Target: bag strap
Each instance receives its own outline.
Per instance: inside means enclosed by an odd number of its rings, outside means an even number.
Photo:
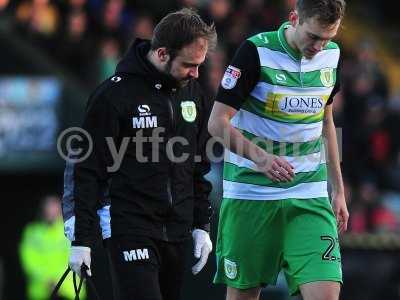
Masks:
[[[89,269],[85,264],[82,264],[81,269],[81,274],[83,274],[79,286],[78,294],[79,292],[82,284],[82,280],[85,279],[88,285],[91,289],[95,297],[95,299],[100,300],[100,297],[95,286],[93,279],[89,276],[88,275],[86,271]],[[79,300],[78,298],[77,300]]]
[[[93,279],[89,276],[87,274],[88,267],[84,264],[82,264],[81,269],[81,275],[82,275],[79,281],[78,285],[76,279],[76,274],[77,273],[73,272],[73,282],[75,294],[75,300],[79,300],[79,295],[83,284],[83,280],[86,279],[88,285],[92,290],[93,293],[95,297],[95,299],[100,300],[100,298],[96,288],[94,284]],[[67,276],[71,270],[69,266],[68,266],[66,270],[56,285],[51,294],[50,298],[51,300],[56,299],[56,296],[61,286],[65,280]]]
[[[79,286],[77,286],[76,279],[76,274],[77,273],[73,272],[73,283],[75,294],[75,300],[79,300],[79,297],[80,291],[82,287],[83,281],[83,276],[81,279],[80,277]],[[81,274],[83,274],[82,272]]]
[[[60,288],[65,279],[71,270],[69,266],[61,277],[60,279],[53,290],[51,295],[50,298],[51,299],[55,299],[56,296],[58,291]]]

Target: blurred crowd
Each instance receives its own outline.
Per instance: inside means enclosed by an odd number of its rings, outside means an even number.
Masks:
[[[219,41],[217,49],[209,55],[207,62],[201,71],[201,84],[211,93],[215,93],[227,64],[242,41],[255,33],[276,29],[287,18],[287,14],[294,4],[294,0],[277,1],[251,0],[171,0],[167,1],[89,0],[19,0],[10,2],[6,8],[14,23],[14,27],[23,38],[33,45],[41,49],[70,74],[84,83],[91,89],[102,80],[113,74],[115,65],[136,37],[150,38],[155,25],[165,13],[186,6],[194,7],[207,22],[214,22],[218,31]],[[342,91],[336,98],[334,105],[336,124],[339,129],[343,166],[347,197],[351,214],[349,232],[360,233],[399,232],[400,208],[400,140],[396,139],[396,134],[400,108],[400,99],[395,99],[389,91],[388,82],[373,42],[361,39],[356,48],[343,45],[342,82]]]
[[[201,82],[210,93],[215,93],[227,64],[242,41],[255,33],[276,29],[287,17],[287,13],[294,4],[294,0],[278,1],[248,0],[239,1],[221,0],[191,0],[165,1],[161,4],[155,1],[93,0],[22,0],[13,2],[9,9],[14,15],[15,27],[22,36],[41,49],[74,76],[91,88],[114,73],[114,67],[135,37],[150,38],[155,25],[165,12],[184,6],[195,7],[207,22],[215,22],[220,42],[218,48],[209,55],[207,63],[202,71]],[[396,126],[399,114],[398,100],[391,99],[386,78],[372,42],[366,40],[360,42],[357,49],[349,49],[344,45],[343,73],[342,77],[343,89],[335,104],[336,125],[342,129],[342,143],[343,167],[351,213],[350,230],[358,233],[367,232],[398,231],[400,190],[400,143],[396,136]]]
[[[69,77],[76,79],[88,90],[92,90],[97,84],[114,73],[115,66],[135,38],[150,38],[155,25],[166,13],[187,6],[195,8],[206,21],[215,23],[219,40],[217,49],[209,54],[207,61],[200,71],[200,82],[210,94],[215,94],[226,67],[240,43],[246,38],[263,31],[275,30],[285,20],[296,0],[159,0],[11,0],[0,0],[0,18],[6,17],[16,35],[42,53]],[[357,235],[400,233],[400,140],[396,138],[400,114],[400,98],[390,89],[386,71],[378,55],[377,46],[365,33],[362,37],[357,37],[357,47],[341,43],[343,56],[341,81],[343,90],[335,97],[334,108],[335,120],[338,131],[346,195],[350,212],[349,233]],[[398,287],[398,271],[390,257],[362,256],[359,252],[353,257],[350,253],[344,257],[345,282],[352,276],[359,278],[368,277],[344,290],[347,299],[396,299],[391,296],[385,297],[382,289],[388,290],[387,286]],[[29,250],[30,241],[25,234],[21,248],[22,255]],[[359,268],[366,260],[369,268],[380,280],[372,280],[365,268]],[[362,1],[364,10],[371,12],[368,7],[378,5],[376,1]],[[35,278],[28,265],[22,259],[25,275]],[[342,245],[351,249],[353,240],[349,239]],[[40,284],[53,285],[55,278],[48,281]],[[374,250],[382,246],[379,240]],[[58,222],[58,230],[62,230],[62,224]],[[40,225],[46,230],[53,228]],[[384,285],[385,282],[394,282],[390,285]],[[390,249],[391,245],[386,245],[384,249]],[[211,176],[215,181],[219,176]]]
[[[335,108],[336,126],[342,128],[343,171],[346,179],[347,199],[351,211],[350,232],[359,233],[399,233],[400,207],[400,142],[397,136],[400,111],[398,106],[400,102],[389,89],[388,80],[384,67],[380,62],[375,44],[368,40],[360,40],[357,48],[345,48],[343,64],[343,71],[341,100],[337,102]]]
[[[115,65],[135,37],[150,38],[155,25],[165,13],[186,6],[195,8],[207,22],[215,22],[220,40],[219,47],[209,58],[210,69],[204,83],[210,90],[215,90],[224,70],[225,65],[239,44],[248,36],[261,31],[275,29],[286,16],[286,12],[293,4],[293,0],[277,1],[249,0],[244,1],[216,0],[211,1],[197,0],[135,1],[115,0],[18,0],[9,2],[7,9],[13,17],[15,27],[22,36],[38,47],[45,50],[48,55],[79,79],[93,86],[113,73]]]

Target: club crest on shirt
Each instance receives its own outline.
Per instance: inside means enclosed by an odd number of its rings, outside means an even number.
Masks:
[[[185,101],[181,102],[181,108],[182,116],[186,122],[192,122],[196,119],[197,113],[195,102],[191,101]]]
[[[325,87],[329,87],[333,86],[333,68],[325,68],[320,70],[320,78],[322,83]]]
[[[237,68],[230,65],[229,65],[226,70],[223,77],[221,82],[221,86],[225,89],[231,89],[235,87],[238,79],[240,78],[241,74],[241,70]]]

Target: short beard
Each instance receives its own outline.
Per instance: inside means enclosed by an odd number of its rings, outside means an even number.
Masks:
[[[182,87],[186,86],[189,81],[190,80],[179,80],[177,79],[171,74],[172,66],[173,59],[170,59],[167,63],[165,69],[165,73],[172,81],[176,83],[177,86]]]

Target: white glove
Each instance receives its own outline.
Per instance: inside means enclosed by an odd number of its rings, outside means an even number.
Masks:
[[[88,270],[86,271],[88,276],[92,276],[90,267],[91,263],[91,250],[89,247],[81,246],[71,246],[69,260],[69,265],[72,271],[76,273],[80,276],[81,276],[81,267],[83,263],[88,267]]]
[[[192,233],[194,244],[194,257],[200,260],[192,267],[192,273],[195,275],[199,273],[205,265],[207,261],[208,257],[212,250],[212,243],[209,236],[208,232],[205,231],[201,229],[195,229]]]

